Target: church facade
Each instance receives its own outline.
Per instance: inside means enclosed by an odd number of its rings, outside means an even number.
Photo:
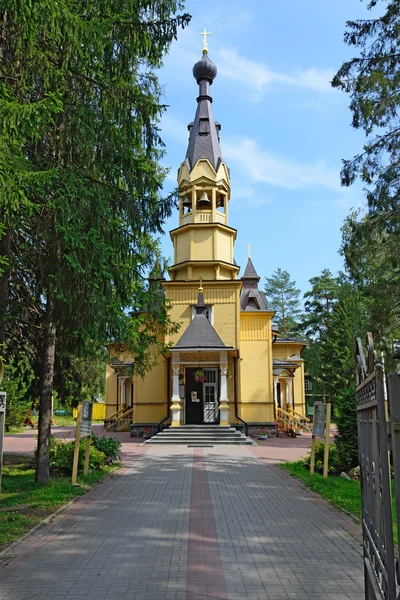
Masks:
[[[240,267],[234,261],[234,245],[237,231],[229,224],[229,205],[231,194],[229,170],[223,159],[220,144],[220,124],[214,120],[211,105],[211,86],[218,72],[205,47],[202,57],[194,66],[193,73],[199,87],[195,119],[188,127],[190,133],[186,156],[178,171],[179,209],[179,225],[170,232],[174,251],[173,264],[169,271],[170,279],[161,281],[166,295],[171,305],[171,320],[181,324],[178,333],[164,341],[170,346],[169,354],[161,355],[157,363],[144,379],[134,376],[134,358],[127,355],[113,356],[112,349],[106,376],[106,394],[107,416],[120,419],[122,429],[130,425],[156,425],[161,422],[177,427],[183,424],[218,424],[222,426],[245,424],[256,427],[266,427],[276,424],[278,408],[291,408],[305,415],[304,368],[300,353],[306,343],[301,340],[282,338],[272,322],[274,312],[269,309],[265,295],[259,288],[260,279],[249,256],[243,275],[239,276]]]

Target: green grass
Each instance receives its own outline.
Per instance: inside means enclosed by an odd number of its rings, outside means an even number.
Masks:
[[[112,471],[115,467],[106,467],[102,470],[90,473],[86,478],[78,477],[79,488],[72,486],[70,477],[53,477],[48,484],[39,484],[34,481],[35,472],[31,463],[32,457],[10,457],[6,457],[3,471],[2,492],[0,496],[0,550],[16,540],[42,520],[75,497],[83,494],[95,483]]]
[[[360,520],[362,516],[361,505],[360,482],[353,480],[348,480],[341,477],[329,475],[325,480],[322,475],[317,473],[311,476],[309,471],[303,465],[305,461],[281,464],[280,467],[302,481],[308,487],[332,503],[334,507],[344,510],[356,518]]]

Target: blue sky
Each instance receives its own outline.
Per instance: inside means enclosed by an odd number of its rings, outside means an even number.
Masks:
[[[221,139],[222,154],[231,171],[231,198],[229,206],[229,225],[238,230],[234,257],[243,270],[247,260],[247,245],[252,244],[251,258],[263,282],[278,267],[287,270],[303,293],[309,288],[308,280],[328,267],[335,274],[342,268],[342,258],[337,254],[341,241],[340,228],[350,209],[365,204],[361,184],[346,188],[340,186],[341,158],[350,158],[360,150],[364,142],[363,133],[352,129],[348,95],[332,89],[329,82],[344,61],[357,54],[357,49],[347,47],[343,41],[345,21],[370,16],[365,3],[358,0],[282,0],[275,2],[268,0],[220,0],[212,5],[196,0],[187,0],[186,9],[192,16],[191,25],[178,36],[159,73],[160,81],[164,88],[164,101],[169,107],[161,123],[162,136],[167,150],[164,165],[172,167],[164,188],[169,192],[175,187],[177,170],[185,156],[188,136],[187,125],[194,118],[198,87],[192,75],[193,64],[201,58],[202,40],[199,34],[205,27],[213,34],[208,37],[210,59],[217,65],[218,75],[211,88],[214,118],[222,124]],[[163,253],[172,257],[172,246],[167,233],[162,240]],[[178,225],[178,213],[174,212],[164,228],[166,232]]]

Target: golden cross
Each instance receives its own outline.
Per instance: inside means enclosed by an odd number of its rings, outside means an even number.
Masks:
[[[207,32],[206,28],[203,29],[205,30],[198,35],[203,35],[203,53],[207,53],[208,51],[207,35],[211,35],[211,32]]]
[[[250,254],[251,246],[250,244],[247,245],[248,255],[249,260],[251,257],[251,252]]]

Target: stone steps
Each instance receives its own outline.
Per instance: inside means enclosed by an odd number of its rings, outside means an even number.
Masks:
[[[179,427],[171,427],[157,434],[145,442],[146,445],[161,444],[198,445],[253,445],[252,440],[237,430],[233,427],[221,427],[218,425],[186,425]]]

